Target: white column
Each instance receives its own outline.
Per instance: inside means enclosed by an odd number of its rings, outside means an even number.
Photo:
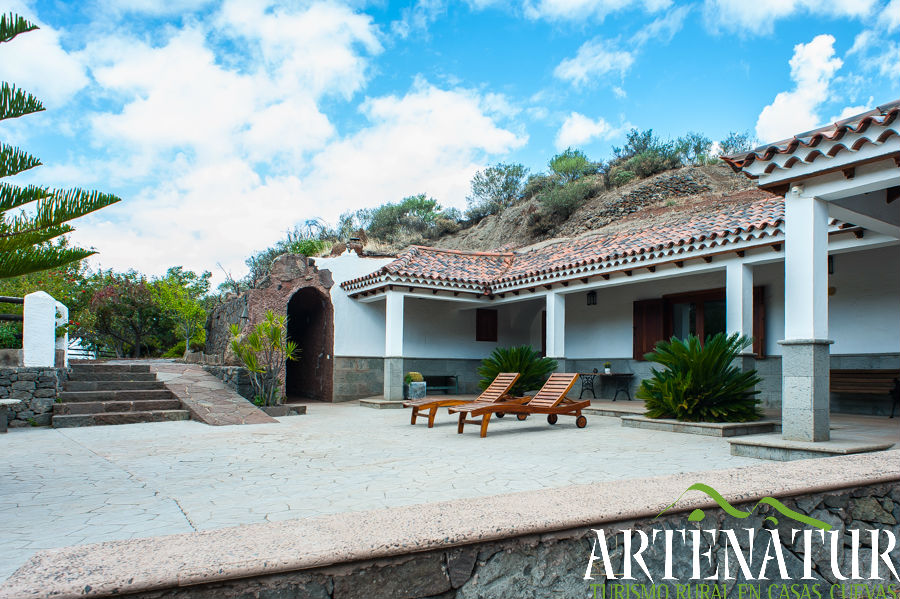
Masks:
[[[828,211],[826,203],[814,197],[804,196],[801,187],[794,187],[785,199],[786,240],[785,247],[785,339],[780,342],[782,346],[782,437],[789,440],[812,441],[825,441],[830,438],[829,387],[829,375],[830,361],[828,333],[828,301],[827,242]]]
[[[753,271],[752,266],[737,262],[730,262],[726,268],[726,330],[729,335],[736,333],[750,337],[753,332]]]
[[[395,401],[403,398],[403,343],[404,321],[404,294],[387,290],[385,304],[385,342],[384,365],[384,399]]]
[[[827,228],[829,218],[827,204],[819,199],[791,192],[786,198],[785,207],[786,233],[785,256],[785,338],[789,340],[799,339],[822,340],[828,338],[828,315]]]
[[[54,367],[55,357],[56,300],[45,292],[39,291],[25,296],[24,301],[23,344],[23,366],[28,367]]]
[[[546,296],[546,348],[547,356],[559,360],[565,358],[565,296],[558,293],[549,292]]]
[[[404,296],[398,292],[387,291],[386,296],[385,319],[385,357],[402,357],[403,353],[404,300]]]
[[[68,359],[68,333],[66,330],[62,336],[56,338],[55,349],[57,352],[62,351],[62,363],[58,366],[68,368],[69,364]],[[56,327],[67,325],[69,321],[68,318],[68,308],[63,304],[57,301],[56,306],[56,312],[58,316],[56,320]]]

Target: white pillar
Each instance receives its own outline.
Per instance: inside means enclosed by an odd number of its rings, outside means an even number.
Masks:
[[[750,337],[753,333],[753,271],[752,266],[737,262],[730,262],[726,268],[726,330],[729,335],[736,333]]]
[[[546,355],[559,361],[565,360],[565,296],[558,293],[549,292],[546,296]],[[564,364],[560,363],[560,367],[564,369]]]
[[[66,329],[63,335],[56,338],[55,349],[57,353],[62,351],[62,362],[59,366],[67,369],[69,365],[68,358],[68,333]],[[67,325],[69,321],[68,318],[68,308],[63,304],[57,301],[56,306],[56,313],[58,316],[56,320],[56,327]]]
[[[384,380],[384,397],[388,400],[401,400],[403,396],[403,343],[404,321],[404,294],[387,290],[385,304],[385,335]]]
[[[780,342],[782,346],[782,434],[785,439],[807,441],[824,441],[830,439],[829,408],[829,372],[830,362],[828,332],[828,275],[827,271],[828,213],[827,204],[817,198],[803,195],[802,187],[797,186],[785,197],[785,339]]]
[[[56,341],[55,336],[56,318],[56,300],[45,292],[39,291],[25,296],[24,301],[23,344],[23,366],[28,367],[53,367],[55,362],[55,351]]]

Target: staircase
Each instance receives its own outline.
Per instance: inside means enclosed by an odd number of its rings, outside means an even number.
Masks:
[[[65,384],[53,409],[52,426],[56,428],[184,420],[188,420],[190,415],[180,402],[150,370],[149,365],[133,364],[72,364],[69,379]]]

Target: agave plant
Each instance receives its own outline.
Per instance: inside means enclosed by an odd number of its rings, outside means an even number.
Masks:
[[[663,370],[651,369],[652,376],[642,382],[635,396],[646,401],[646,416],[653,418],[671,418],[688,422],[745,422],[759,419],[762,415],[758,406],[757,391],[753,389],[761,380],[755,370],[743,371],[733,363],[742,351],[752,346],[752,339],[735,334],[729,336],[722,333],[708,337],[702,347],[699,339],[691,334],[686,341],[673,337],[668,341],[660,341],[651,353],[646,354],[645,359],[663,365]]]
[[[232,336],[231,347],[235,354],[248,370],[254,391],[254,401],[257,405],[268,406],[280,404],[283,399],[280,392],[282,382],[281,375],[285,368],[287,360],[297,360],[300,352],[295,342],[287,340],[286,325],[286,318],[283,314],[276,316],[271,310],[266,312],[265,319],[259,323],[242,339],[238,325],[232,325],[231,330]]]
[[[496,348],[488,358],[484,359],[477,373],[482,377],[479,385],[481,389],[487,388],[497,375],[502,372],[519,372],[520,376],[510,391],[511,395],[521,395],[527,391],[540,388],[557,368],[557,361],[542,356],[529,345],[509,348]]]

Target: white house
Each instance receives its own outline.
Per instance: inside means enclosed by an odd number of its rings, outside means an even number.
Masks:
[[[900,368],[900,200],[900,100],[846,120],[725,160],[758,182],[758,190],[639,214],[583,237],[554,242],[519,252],[465,252],[414,246],[395,258],[365,259],[352,254],[317,261],[318,268],[330,270],[336,284],[330,290],[334,313],[334,400],[383,393],[388,400],[401,398],[403,373],[458,374],[462,393],[476,391],[478,364],[497,346],[532,344],[560,362],[560,370],[588,372],[609,360],[618,372],[635,372],[634,387],[650,366],[640,358],[658,341],[672,334],[738,332],[755,338],[753,353],[744,360],[762,374],[761,397],[768,406],[781,406],[785,439],[827,440],[829,436],[829,368],[892,369]],[[832,404],[853,409],[854,398],[831,397]],[[890,400],[884,397],[883,406],[869,402],[875,409],[890,410]]]

